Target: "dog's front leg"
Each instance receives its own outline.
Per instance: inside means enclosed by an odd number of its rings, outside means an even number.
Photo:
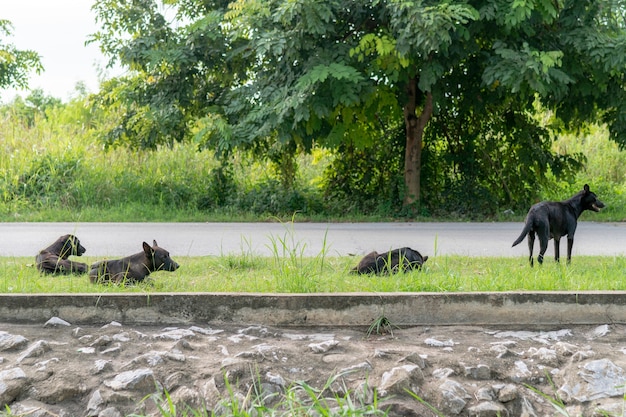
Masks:
[[[557,238],[555,235],[554,240],[555,259],[556,263],[560,261],[560,238]]]
[[[572,237],[568,236],[568,240],[567,257],[567,263],[569,264],[571,261],[571,257],[573,246],[574,239],[572,235]]]

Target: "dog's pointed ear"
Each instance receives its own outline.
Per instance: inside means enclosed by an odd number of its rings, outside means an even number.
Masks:
[[[155,240],[153,240],[153,247],[157,247],[158,245],[157,241]]]
[[[583,189],[587,194],[590,190],[590,189],[588,184],[585,184],[583,188]]]
[[[151,256],[153,253],[154,252],[152,248],[147,242],[143,242],[143,249],[145,253],[149,256]]]

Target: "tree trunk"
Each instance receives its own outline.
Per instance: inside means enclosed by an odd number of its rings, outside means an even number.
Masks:
[[[404,206],[412,205],[419,202],[420,198],[421,156],[424,130],[432,114],[432,93],[427,91],[423,107],[418,117],[416,111],[419,104],[418,95],[421,99],[422,94],[417,87],[417,78],[413,77],[409,82],[407,89],[408,100],[404,107],[404,114],[406,133],[405,166],[404,173],[406,192],[404,200]]]

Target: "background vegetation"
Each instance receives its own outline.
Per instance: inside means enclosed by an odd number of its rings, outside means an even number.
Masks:
[[[467,178],[451,181],[452,172],[429,153],[438,151],[426,147],[424,199],[420,213],[405,211],[402,205],[402,139],[391,147],[380,144],[367,151],[347,147],[341,150],[315,149],[308,153],[300,153],[293,163],[293,179],[287,187],[283,182],[278,162],[243,150],[231,153],[227,164],[215,157],[214,151],[199,148],[193,143],[177,143],[152,150],[105,146],[93,138],[95,128],[107,117],[88,108],[88,96],[77,93],[77,98],[66,104],[35,90],[26,100],[19,99],[0,108],[0,215],[2,221],[215,221],[290,219],[296,211],[301,220],[397,220],[406,219],[435,220],[521,220],[532,201],[520,199],[513,204],[506,204],[495,195],[503,189],[499,183],[480,176],[470,182]],[[622,220],[626,218],[624,198],[626,156],[609,137],[605,128],[593,126],[574,134],[563,134],[551,145],[556,154],[581,155],[581,169],[558,175],[549,174],[541,187],[534,191],[537,199],[564,199],[580,190],[588,182],[608,207],[602,213],[594,214],[593,220]],[[486,167],[472,169],[488,171]]]
[[[587,4],[575,0],[502,2],[491,0],[412,1],[204,0],[96,0],[92,3],[99,29],[88,38],[114,63],[127,71],[121,76],[102,81],[98,91],[89,95],[78,85],[75,98],[66,104],[37,90],[0,108],[0,215],[5,220],[239,220],[299,216],[304,219],[434,219],[483,220],[521,218],[531,204],[542,199],[566,199],[588,183],[609,206],[597,219],[622,220],[623,158],[616,146],[626,146],[626,52],[626,8],[620,0],[604,0]],[[0,87],[26,86],[28,72],[42,70],[36,51],[21,51],[10,44],[11,23],[0,19]]]

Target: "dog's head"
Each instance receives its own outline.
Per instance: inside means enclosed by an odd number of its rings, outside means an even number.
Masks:
[[[587,184],[585,184],[582,193],[583,193],[582,200],[583,209],[598,212],[605,207],[605,204],[597,198],[596,194],[592,192]]]
[[[409,248],[404,248],[402,251],[407,260],[414,268],[419,267],[428,260],[428,256],[423,255],[419,252],[413,249]]]
[[[179,268],[179,264],[174,261],[170,256],[168,251],[158,246],[156,240],[153,240],[153,246],[151,246],[147,243],[143,241],[143,249],[147,257],[152,260],[153,266],[152,271],[164,270],[169,271],[174,271]]]
[[[73,235],[70,234],[62,236],[57,241],[62,244],[61,249],[59,256],[64,259],[67,259],[70,255],[78,256],[82,256],[86,252],[86,248],[82,246],[78,238]]]

